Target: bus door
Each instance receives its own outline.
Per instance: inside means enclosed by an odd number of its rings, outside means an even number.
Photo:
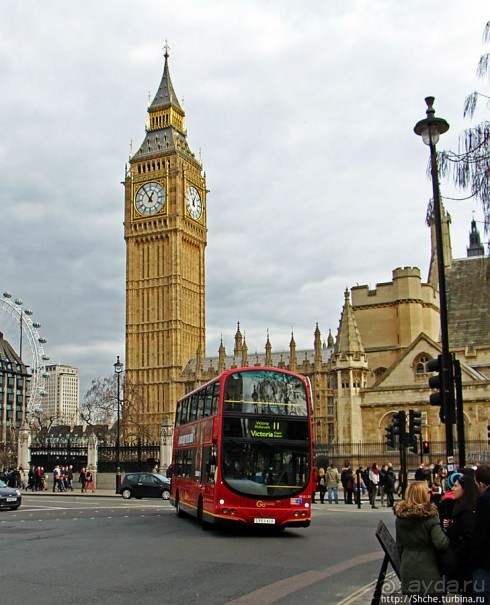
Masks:
[[[201,473],[202,481],[203,506],[205,510],[214,510],[214,492],[217,469],[217,445],[205,445],[202,450],[203,453],[202,458],[202,469]]]

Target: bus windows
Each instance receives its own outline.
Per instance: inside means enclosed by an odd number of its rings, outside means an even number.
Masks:
[[[182,403],[180,400],[177,404],[175,420],[175,425],[178,426],[181,424],[182,404]]]
[[[173,473],[175,477],[185,478],[189,479],[193,476],[194,466],[195,448],[190,448],[177,451],[175,457]]]
[[[225,410],[239,412],[240,413],[243,399],[243,381],[241,373],[235,373],[228,377],[225,388]]]
[[[205,398],[205,394],[207,389],[203,389],[196,395],[197,401],[198,399],[197,408],[197,419],[204,417]]]
[[[191,422],[195,421],[197,417],[198,401],[198,394],[193,394],[190,399],[189,414],[188,421]]]
[[[185,424],[187,421],[187,409],[188,403],[189,403],[187,399],[183,399],[182,402],[182,408],[180,411],[180,424]]]
[[[214,485],[215,481],[215,477],[217,465],[217,447],[213,445],[214,446],[204,446],[203,451],[202,472],[203,482],[209,484]]]
[[[212,408],[213,392],[214,384],[209,384],[211,385],[208,385],[205,391],[205,396],[204,411],[203,416],[205,417],[210,416],[212,412]]]
[[[219,398],[220,384],[219,382],[215,382],[213,386],[212,399],[211,411],[211,415],[213,415],[217,414],[218,410]]]
[[[308,417],[306,393],[303,383],[298,377],[273,371],[260,370],[233,374],[227,378],[225,385],[225,393],[224,410],[237,413],[273,415],[283,415]]]

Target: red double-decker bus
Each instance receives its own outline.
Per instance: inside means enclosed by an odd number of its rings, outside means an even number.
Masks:
[[[177,404],[173,446],[171,502],[176,508],[179,517],[189,514],[197,517],[203,525],[223,523],[270,525],[280,528],[291,527],[309,527],[311,520],[311,502],[312,488],[311,465],[312,456],[310,388],[306,377],[285,370],[263,367],[251,367],[230,370],[181,398]]]

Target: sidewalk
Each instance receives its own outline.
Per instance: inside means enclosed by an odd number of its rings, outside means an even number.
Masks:
[[[72,490],[61,492],[53,492],[52,490],[36,491],[33,492],[29,490],[21,490],[22,496],[47,496],[64,497],[69,496],[92,497],[117,497],[122,499],[121,495],[116,494],[115,490],[109,490],[105,489],[97,490],[93,493],[89,492],[82,493],[80,488],[74,488],[73,492]]]

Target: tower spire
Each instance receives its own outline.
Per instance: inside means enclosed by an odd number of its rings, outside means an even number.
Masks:
[[[343,353],[364,353],[364,349],[355,317],[350,301],[350,293],[349,289],[346,289],[344,295],[345,301],[339,325],[336,343],[334,351],[336,354]]]

